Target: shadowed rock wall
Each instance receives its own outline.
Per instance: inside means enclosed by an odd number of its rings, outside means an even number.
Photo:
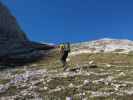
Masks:
[[[26,36],[26,35],[21,29],[17,22],[15,17],[11,14],[8,8],[0,2],[0,63],[2,62],[7,63],[11,63],[18,62],[18,63],[22,62],[26,62],[31,61],[37,59],[43,55],[42,51],[39,50],[51,49],[54,47],[46,44],[42,44],[31,42],[29,40]]]

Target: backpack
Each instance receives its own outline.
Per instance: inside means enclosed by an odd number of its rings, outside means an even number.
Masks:
[[[65,46],[64,51],[66,51],[70,52],[71,51],[70,48],[70,43],[66,43]]]

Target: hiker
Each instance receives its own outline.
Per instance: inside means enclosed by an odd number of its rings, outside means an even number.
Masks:
[[[66,60],[68,56],[68,54],[70,51],[70,43],[69,42],[65,44],[64,43],[60,45],[60,50],[61,58],[60,59],[62,63],[62,65],[64,68],[65,71],[67,67],[66,64],[67,64]]]

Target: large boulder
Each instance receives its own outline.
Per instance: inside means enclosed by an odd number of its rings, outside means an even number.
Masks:
[[[15,17],[11,14],[8,8],[0,2],[0,63],[16,63],[27,62],[32,61],[38,59],[43,56],[42,50],[45,50],[54,48],[55,47],[45,44],[41,44],[29,41],[29,40],[26,35],[21,29],[17,22]]]

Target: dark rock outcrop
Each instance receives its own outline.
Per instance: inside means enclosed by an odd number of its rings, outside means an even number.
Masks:
[[[0,2],[0,63],[22,63],[31,61],[36,60],[41,57],[43,56],[43,54],[42,50],[48,50],[54,48],[54,46],[49,45],[45,44],[41,44],[33,42],[32,42],[27,38],[25,34],[21,29],[17,22],[15,17],[11,14],[8,8]]]

